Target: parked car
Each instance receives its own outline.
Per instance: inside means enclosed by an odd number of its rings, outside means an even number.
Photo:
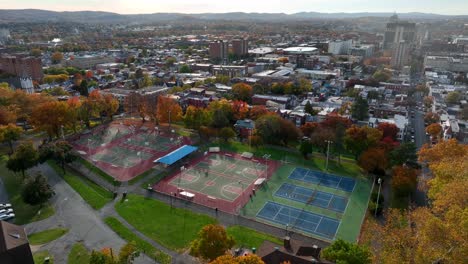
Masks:
[[[13,213],[9,213],[11,214],[6,214],[0,215],[0,220],[6,221],[7,220],[11,219],[15,217],[15,214]]]
[[[9,208],[7,209],[1,209],[0,211],[0,215],[11,213],[13,212],[13,209]]]
[[[11,206],[11,204],[7,203],[1,203],[0,205],[0,209],[10,208]]]

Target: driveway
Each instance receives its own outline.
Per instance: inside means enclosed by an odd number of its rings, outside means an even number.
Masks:
[[[46,164],[42,164],[32,170],[40,171],[48,177],[50,183],[56,194],[51,201],[56,211],[55,215],[47,219],[41,221],[28,224],[25,227],[28,234],[48,229],[60,227],[68,228],[69,232],[62,237],[40,248],[40,250],[48,250],[55,257],[55,263],[67,263],[67,258],[72,245],[78,242],[82,242],[90,250],[94,249],[99,250],[106,247],[111,247],[116,253],[126,242],[111,230],[100,218],[97,211],[95,211],[50,167]],[[155,263],[145,256],[141,256],[135,263]]]

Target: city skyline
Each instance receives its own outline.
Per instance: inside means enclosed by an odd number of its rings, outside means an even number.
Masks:
[[[210,0],[189,1],[183,0],[162,1],[142,0],[121,0],[113,1],[111,6],[109,3],[96,0],[86,0],[80,1],[80,6],[74,1],[45,0],[41,1],[33,0],[19,0],[14,2],[7,0],[0,0],[0,7],[3,9],[40,9],[58,11],[101,11],[112,12],[122,14],[136,14],[159,13],[169,12],[170,13],[215,13],[238,12],[281,13],[313,12],[334,13],[386,12],[406,13],[413,12],[432,13],[446,15],[468,15],[468,2],[461,0],[452,0],[442,3],[437,0],[417,0],[409,2],[402,0],[396,0],[391,2],[385,1],[355,0],[344,1],[338,0],[324,2],[317,0],[272,0],[267,3],[262,1],[256,2],[245,0],[241,0],[220,4]]]

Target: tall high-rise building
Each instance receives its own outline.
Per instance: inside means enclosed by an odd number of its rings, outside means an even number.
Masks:
[[[30,78],[40,81],[43,77],[42,62],[40,58],[33,57],[29,56],[19,56],[7,55],[0,57],[0,70],[6,73],[20,77],[25,78]]]
[[[228,57],[229,43],[225,41],[217,41],[209,44],[209,54],[211,59],[218,59],[222,61],[226,61]]]
[[[408,65],[410,61],[410,51],[411,47],[410,44],[403,40],[398,43],[393,45],[392,56],[391,63],[392,67],[398,68],[402,68],[404,66]]]
[[[248,40],[244,39],[236,39],[231,41],[232,46],[233,54],[237,56],[244,56],[248,54]]]
[[[412,44],[416,39],[416,25],[417,24],[405,21],[400,21],[395,15],[391,17],[389,24],[388,22],[385,30],[383,48],[386,49],[392,49],[394,45],[399,44],[402,40],[409,44]]]

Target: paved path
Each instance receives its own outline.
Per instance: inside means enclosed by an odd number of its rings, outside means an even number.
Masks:
[[[0,203],[7,203],[9,201],[7,192],[6,191],[5,187],[1,178],[0,179]]]
[[[89,249],[100,249],[106,247],[112,247],[116,253],[126,242],[110,229],[101,219],[97,211],[95,211],[50,167],[46,163],[33,169],[38,170],[48,177],[50,183],[54,189],[56,194],[51,201],[56,211],[55,215],[42,221],[30,223],[25,226],[28,234],[48,229],[60,227],[68,228],[69,232],[62,237],[54,241],[43,246],[40,250],[48,250],[55,257],[55,263],[67,263],[67,257],[72,245],[78,242],[82,242]],[[145,256],[141,256],[136,263],[155,263]]]

